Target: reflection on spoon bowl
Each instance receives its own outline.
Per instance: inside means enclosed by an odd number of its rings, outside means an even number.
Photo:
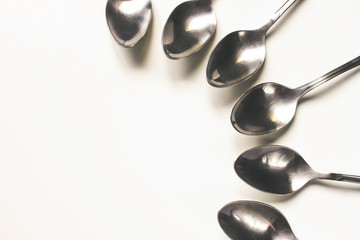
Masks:
[[[197,52],[210,40],[214,33],[216,28],[216,18],[210,0],[197,0],[195,1],[188,1],[183,3],[176,7],[170,15],[163,29],[162,42],[165,53],[170,59],[177,59],[187,57]]]
[[[210,57],[207,69],[207,75],[209,84],[216,87],[225,87],[233,85],[239,82],[239,76],[241,76],[241,81],[244,81],[254,75],[261,67],[265,58],[265,36],[262,31],[240,31],[231,33],[221,40],[213,51]]]
[[[146,33],[151,20],[152,14],[152,5],[150,0],[108,0],[106,8],[106,17],[109,29],[112,35],[117,42],[122,46],[127,48],[132,47],[140,41],[144,37]]]
[[[284,217],[280,211],[269,205],[264,203],[253,201],[237,201],[225,205],[218,213],[218,221],[221,227],[228,237],[234,240],[295,240],[297,239],[293,233],[289,224],[285,217]]]
[[[277,131],[282,128],[290,122],[295,114],[298,102],[297,95],[295,91],[277,83],[263,83],[252,88],[243,95],[234,106],[231,116],[231,121],[236,130],[243,134],[252,135],[259,135]]]

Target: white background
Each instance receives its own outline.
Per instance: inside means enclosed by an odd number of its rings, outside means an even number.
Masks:
[[[205,70],[211,49],[227,34],[235,30],[256,28],[261,25],[283,4],[284,0],[215,0],[213,4],[217,15],[218,27],[213,41],[198,54],[190,58],[176,61],[167,59],[161,47],[161,31],[169,14],[182,0],[153,0],[153,21],[147,37],[134,49],[124,49],[117,45],[110,34],[105,19],[105,1],[65,0],[0,0],[0,240],[136,240],[140,239],[175,240],[194,239],[227,240],[217,221],[217,211],[228,202],[247,199],[269,203],[283,211],[298,239],[356,239],[360,237],[359,218],[360,187],[352,184],[317,181],[307,186],[300,193],[289,196],[276,196],[253,189],[236,176],[232,166],[237,157],[248,148],[264,144],[281,144],[297,150],[313,168],[318,171],[360,174],[359,138],[360,132],[360,71],[354,70],[337,78],[311,93],[299,105],[296,117],[287,131],[264,137],[250,137],[237,133],[230,124],[230,112],[238,97],[251,86],[267,81],[275,81],[291,87],[299,86],[358,56],[360,52],[360,2],[356,0],[302,0],[292,7],[272,29],[267,38],[267,59],[259,77],[231,88],[219,89],[210,86],[206,81]]]

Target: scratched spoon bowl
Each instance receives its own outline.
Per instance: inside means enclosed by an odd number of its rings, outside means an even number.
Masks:
[[[288,222],[281,212],[268,204],[254,201],[237,201],[225,205],[218,213],[218,220],[219,224],[228,237],[233,240],[285,240],[295,240],[297,239],[292,231]]]
[[[258,29],[254,30],[245,30],[232,32],[223,38],[214,49],[209,59],[206,72],[208,83],[215,87],[228,87],[237,84],[250,78],[261,68],[265,59],[266,51],[265,42],[266,34],[271,27],[285,12],[289,8],[294,4],[296,0],[288,0],[270,19],[265,25]]]
[[[162,35],[162,43],[165,54],[171,59],[178,59],[188,57],[199,51],[211,38],[213,36],[216,29],[216,17],[212,7],[211,0],[197,0],[193,1],[186,1],[177,6],[170,15],[164,27]]]
[[[152,5],[150,0],[108,0],[106,7],[106,17],[108,26],[112,35],[118,44],[126,48],[132,47],[138,43],[145,35],[148,29],[152,16]]]
[[[317,179],[321,179],[341,181],[346,181],[356,183],[360,183],[360,176],[348,175],[336,173],[321,173],[314,171],[296,151],[286,147],[278,145],[268,145],[252,148],[246,151],[239,156],[234,165],[235,171],[240,178],[253,187],[263,191],[278,194],[289,194],[298,191],[309,182]]]
[[[345,64],[314,80],[313,81],[302,86],[294,89],[289,88],[277,83],[270,82],[260,84],[247,91],[236,103],[231,114],[231,123],[238,132],[248,135],[261,135],[275,132],[286,126],[294,117],[299,99],[313,89],[335,77],[351,69],[360,65],[360,57],[358,57]]]

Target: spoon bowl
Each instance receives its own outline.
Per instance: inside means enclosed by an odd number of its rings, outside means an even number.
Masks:
[[[250,78],[261,68],[264,62],[266,53],[265,40],[267,32],[271,27],[285,12],[297,0],[288,0],[270,19],[264,26],[256,30],[244,30],[230,33],[221,40],[212,52],[208,62],[206,73],[208,82],[211,85],[215,87],[228,87],[237,84]]]
[[[289,194],[297,191],[310,181],[317,179],[324,179],[340,181],[347,181],[355,183],[360,183],[360,177],[358,176],[333,173],[319,173],[313,170],[298,153],[291,149],[283,146],[275,145],[267,145],[253,148],[246,151],[239,156],[234,165],[235,171],[240,178],[253,187],[263,191],[278,194]]]
[[[290,89],[282,85],[275,83],[264,83],[256,86],[249,90],[238,100],[233,109],[231,116],[231,121],[235,129],[241,133],[249,135],[260,135],[274,132],[284,127],[291,121],[295,114],[297,106],[297,94],[296,90]]]
[[[212,7],[211,0],[196,0],[194,1],[186,1],[176,7],[170,15],[164,27],[162,35],[162,43],[165,54],[171,59],[178,59],[187,57],[199,51],[212,37],[216,29],[216,17]]]
[[[126,48],[132,47],[140,41],[144,37],[146,33],[152,17],[152,5],[150,0],[108,0],[106,8],[106,17],[108,26],[112,35],[117,42],[117,43]]]
[[[254,201],[237,201],[225,205],[218,213],[218,221],[221,227],[228,237],[234,240],[295,240],[297,239],[292,231],[288,222],[281,212],[273,207],[267,204]]]
[[[284,127],[292,120],[295,114],[298,102],[301,97],[313,89],[335,77],[359,65],[360,63],[360,57],[358,57],[333,70],[319,78],[309,83],[297,88],[293,89],[288,88],[280,84],[271,82],[259,84],[246,92],[236,103],[231,114],[231,122],[233,126],[238,132],[249,135],[261,135],[275,132]]]
[[[209,84],[215,87],[225,87],[233,85],[237,83],[240,75],[242,80],[246,80],[255,74],[261,67],[265,59],[265,35],[262,30],[257,30],[253,31],[245,31],[233,32],[229,34],[219,42],[210,57],[207,69],[207,76],[209,80]]]

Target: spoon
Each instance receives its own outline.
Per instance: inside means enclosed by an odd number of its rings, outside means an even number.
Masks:
[[[299,190],[307,183],[316,179],[323,179],[339,181],[344,181],[356,183],[360,183],[360,176],[348,175],[336,173],[319,173],[314,171],[297,152],[284,146],[274,145],[268,145],[266,146],[260,146],[248,150],[239,156],[234,165],[235,170],[238,176],[250,185],[263,191],[278,194],[288,194]]]
[[[225,205],[218,213],[218,221],[221,227],[228,237],[234,240],[295,240],[297,239],[292,231],[288,222],[281,212],[268,204],[254,201],[237,201]]]
[[[152,17],[152,5],[150,0],[108,0],[106,8],[106,13],[107,23],[111,33],[115,40],[122,46],[128,48],[133,47],[137,43],[144,37],[146,33]]]
[[[248,79],[256,73],[261,67],[265,59],[266,50],[265,47],[265,41],[266,33],[277,20],[284,14],[286,10],[296,2],[296,0],[288,0],[270,19],[265,25],[258,29],[254,30],[245,30],[232,32],[223,38],[214,49],[209,59],[206,72],[209,84],[215,87],[228,87]]]
[[[212,7],[211,0],[197,0],[193,1],[187,1],[176,7],[170,15],[164,27],[162,37],[162,44],[166,55],[171,59],[178,59],[187,57],[197,52],[210,40],[214,33],[216,28],[216,17]]]
[[[313,89],[335,77],[359,65],[360,63],[360,56],[316,79],[309,83],[295,89],[291,89],[279,84],[270,82],[260,84],[247,91],[237,102],[234,107],[231,114],[231,122],[235,129],[241,133],[249,135],[260,135],[274,132],[282,128],[291,121],[295,114],[298,102],[300,98]]]

